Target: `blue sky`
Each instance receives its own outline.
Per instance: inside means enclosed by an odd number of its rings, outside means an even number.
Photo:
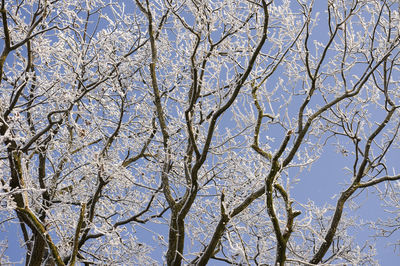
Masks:
[[[334,195],[340,193],[345,187],[345,183],[349,181],[344,168],[346,166],[351,166],[352,162],[349,158],[337,152],[332,142],[328,142],[324,152],[319,161],[312,166],[309,171],[305,170],[296,177],[302,180],[292,186],[292,195],[298,202],[305,203],[310,199],[320,206],[327,204],[335,205],[335,200]],[[351,210],[347,207],[347,212],[351,215],[359,216],[365,221],[369,219],[373,220],[378,217],[385,217],[386,214],[376,196],[372,191],[365,191],[354,200],[362,204],[360,208],[356,210]],[[23,256],[23,250],[19,248],[21,244],[16,237],[21,235],[19,227],[11,222],[3,225],[4,232],[0,231],[0,239],[8,239],[9,244],[9,248],[6,253],[15,262],[20,261]],[[393,251],[393,247],[386,247],[387,239],[376,239],[371,238],[372,243],[375,242],[378,254],[377,258],[381,265],[397,265],[400,257],[399,250]],[[323,23],[323,19],[326,15],[323,11],[326,5],[325,1],[317,1],[315,12],[321,12],[320,16],[322,22],[311,37],[322,41],[327,39],[327,25]],[[372,230],[354,228],[355,241],[361,245],[368,237],[374,233]],[[395,165],[400,157],[400,153],[393,153],[388,163]],[[139,235],[150,240],[154,236],[144,230],[139,232]],[[154,253],[154,259],[161,260],[160,248],[156,248]],[[400,234],[396,233],[388,240],[396,241],[400,238]],[[229,116],[225,116],[223,122],[229,124]],[[212,261],[209,265],[219,265]],[[151,225],[156,227],[158,225]]]

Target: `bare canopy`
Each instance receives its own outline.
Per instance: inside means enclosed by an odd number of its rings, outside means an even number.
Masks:
[[[399,82],[400,18],[398,1],[382,0],[332,0],[326,1],[290,0],[135,0],[117,1],[1,0],[0,53],[0,227],[4,230],[19,230],[6,236],[20,239],[26,265],[73,265],[77,263],[107,265],[153,265],[162,262],[167,265],[204,265],[218,262],[236,265],[378,264],[374,246],[361,247],[349,231],[361,221],[345,212],[369,191],[376,193],[375,208],[383,204],[390,213],[369,223],[385,237],[399,229],[399,164],[392,158],[399,158],[400,96]],[[334,205],[317,205],[314,192],[320,182],[294,193],[305,180],[323,180],[336,186],[322,188],[330,193],[321,202],[331,202],[330,197],[335,194]],[[15,262],[11,246],[0,231],[0,264]],[[338,159],[330,162],[338,171],[319,171],[322,158],[329,153]],[[296,197],[299,193],[307,195],[308,202]]]

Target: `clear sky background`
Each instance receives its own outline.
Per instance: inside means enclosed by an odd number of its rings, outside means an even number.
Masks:
[[[299,202],[305,203],[309,200],[313,200],[317,205],[322,206],[327,203],[333,205],[337,202],[333,195],[338,195],[345,187],[345,183],[349,181],[343,168],[352,162],[348,160],[348,157],[336,152],[332,143],[328,143],[326,150],[318,161],[309,170],[304,170],[298,178],[302,180],[293,187],[291,192],[294,199]],[[394,266],[399,265],[400,257],[400,251],[392,246],[388,246],[387,243],[398,241],[400,235],[397,231],[389,238],[370,238],[375,232],[364,227],[362,229],[356,228],[351,230],[356,242],[362,245],[367,240],[375,244],[378,252],[377,257],[378,261],[382,265]],[[364,192],[354,200],[360,204],[360,208],[356,210],[352,210],[348,208],[348,204],[346,204],[346,212],[351,216],[359,216],[365,223],[369,220],[374,220],[380,217],[384,218],[390,216],[384,210],[372,189]],[[20,243],[21,235],[20,229],[18,225],[11,223],[1,224],[0,240],[8,239],[9,247],[5,254],[11,258],[11,260],[17,263],[24,259],[24,251],[21,247],[22,243]],[[314,30],[313,38],[320,40],[326,40],[328,35],[327,27],[321,21],[320,28]],[[321,17],[325,16],[326,1],[317,1],[314,12],[321,12]],[[161,263],[163,250],[159,247],[155,247],[154,258]],[[390,164],[398,164],[400,160],[400,153],[393,153]],[[146,237],[150,240],[154,235],[145,231],[138,231],[141,236]],[[221,263],[211,260],[209,265],[226,265]],[[169,232],[165,229],[165,238]],[[0,42],[0,49],[2,49],[3,42]]]

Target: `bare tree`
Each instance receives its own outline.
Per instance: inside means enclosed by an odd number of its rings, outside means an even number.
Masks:
[[[27,265],[128,264],[152,265],[162,261],[168,265],[194,264],[203,266],[213,260],[238,265],[297,264],[301,265],[349,263],[356,265],[377,263],[374,248],[360,247],[347,230],[359,222],[345,211],[349,203],[357,203],[358,196],[372,189],[382,196],[382,203],[398,212],[398,190],[383,190],[399,186],[398,165],[390,159],[399,154],[399,81],[400,23],[399,4],[395,1],[330,0],[325,3],[310,0],[252,1],[143,0],[125,1],[3,1],[1,5],[0,111],[1,227],[18,222]],[[346,169],[339,178],[326,171],[320,178],[344,180],[334,206],[319,206],[310,199],[307,203],[297,200],[291,193],[306,175],[317,175],[310,166],[318,164],[322,155],[333,152],[346,158],[345,163],[336,167]],[[392,219],[378,221],[377,225],[399,227],[398,218],[395,213]],[[8,263],[7,241],[2,241],[0,263]],[[383,196],[390,192],[390,200]]]

